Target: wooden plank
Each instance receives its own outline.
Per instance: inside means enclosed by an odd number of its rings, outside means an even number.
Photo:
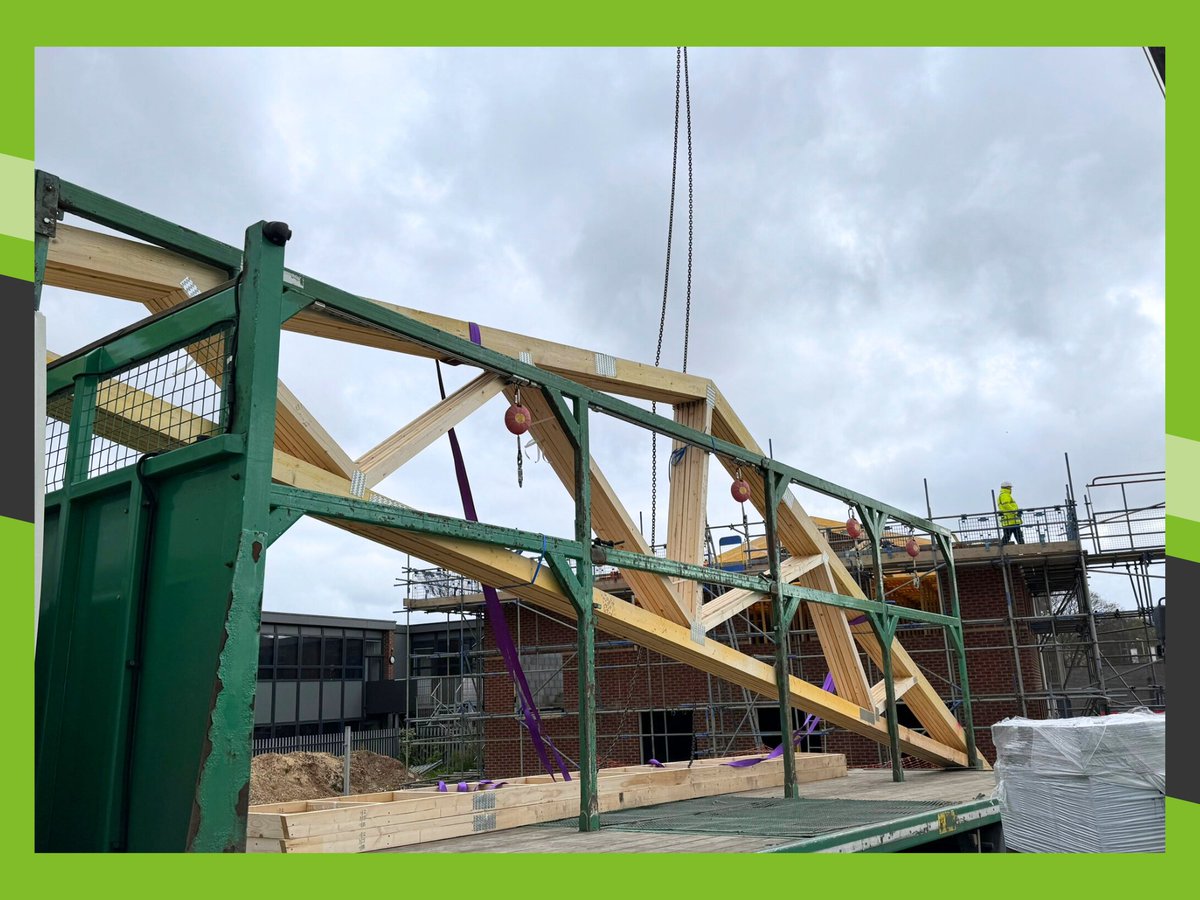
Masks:
[[[81,228],[60,224],[49,248],[45,284],[144,302],[180,291],[181,281],[189,277],[201,291],[227,280],[227,274],[158,247]],[[515,359],[523,352],[531,353],[540,367],[600,390],[672,404],[706,398],[711,382],[707,379],[495,328],[480,326],[482,344]],[[308,309],[300,312],[283,325],[285,330],[430,358],[442,358],[441,354],[372,326],[345,322],[318,310]],[[469,322],[373,300],[400,313],[466,339],[470,338]]]
[[[668,559],[703,566],[708,490],[709,454],[697,448],[674,441],[668,468],[670,488],[666,550]],[[707,433],[711,431],[712,405],[706,399],[675,405],[674,420],[682,425]],[[687,623],[699,623],[701,605],[703,601],[703,585],[684,578],[674,583],[683,613]]]
[[[419,416],[357,460],[356,466],[364,475],[366,488],[373,487],[391,474],[501,392],[504,386],[502,379],[493,373],[484,373]]]
[[[275,445],[289,454],[331,472],[342,474],[348,478],[352,476],[356,467],[352,459],[280,379],[277,390]]]
[[[598,538],[619,543],[626,550],[652,556],[650,548],[593,457],[591,463],[592,528]],[[530,409],[533,425],[530,432],[536,441],[544,457],[569,493],[573,495],[575,486],[574,453],[571,444],[559,425],[549,404],[540,392],[526,390],[522,395],[522,402]],[[676,587],[665,577],[651,573],[629,570],[621,570],[638,603],[666,619],[679,624],[688,624]],[[515,392],[511,387],[506,389],[506,396],[513,400]]]
[[[319,466],[293,456],[277,448],[274,452],[272,471],[272,479],[277,483],[307,488],[313,490],[344,497],[352,497],[349,480],[343,476],[326,470]]]
[[[807,603],[807,609],[815,628],[838,693],[859,704],[870,708],[870,686],[844,610],[823,604]],[[809,586],[816,586],[834,593],[839,593],[828,562],[832,552],[825,554],[825,562],[819,571],[814,570],[807,574]]]
[[[475,833],[497,831],[572,817],[578,810],[578,795],[536,799],[519,797],[518,793],[532,789],[518,788],[506,798],[502,797],[505,789],[487,798],[499,804],[502,799],[509,800],[507,804],[485,809],[456,809],[422,820],[411,814],[404,814],[405,821],[393,821],[394,815],[382,810],[374,817],[334,831],[322,832],[283,841],[284,852],[338,852],[372,850],[423,843]],[[601,789],[600,804],[602,813],[754,789],[776,788],[782,785],[782,767],[777,760],[721,779],[693,780],[664,788],[655,785],[617,791]],[[845,776],[844,756],[840,766],[830,765],[810,766],[802,759],[797,769],[797,780],[806,783]]]
[[[50,239],[44,284],[140,302],[155,301],[167,294],[182,291],[181,283],[189,277],[202,293],[228,280],[229,275],[223,271],[149,244],[97,232],[59,222],[54,237]]]
[[[871,687],[871,698],[876,712],[883,713],[886,703],[886,681],[882,680]],[[912,676],[894,681],[895,698],[897,702],[911,688],[915,685],[916,681]]]
[[[752,605],[765,599],[769,590],[769,584],[764,582],[764,591],[751,591],[747,589],[733,589],[709,601],[702,609],[702,623],[706,632]],[[825,555],[814,555],[807,557],[790,557],[781,563],[780,572],[782,580],[787,583],[793,582],[801,575],[824,563]]]

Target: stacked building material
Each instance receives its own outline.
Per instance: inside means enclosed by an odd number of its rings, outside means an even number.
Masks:
[[[1143,711],[1100,717],[1049,720],[1007,719],[992,726],[997,753],[996,773],[1006,843],[1010,849],[1026,852],[1162,852],[1165,848],[1165,715]]]
[[[580,805],[578,772],[574,780],[566,781],[545,775],[396,791],[254,806],[249,809],[247,850],[253,852],[359,852],[392,848],[558,820],[578,815]],[[782,757],[744,768],[730,765],[747,757],[726,758],[602,769],[598,773],[598,805],[601,813],[781,786],[784,780]],[[796,753],[796,781],[803,784],[847,776],[844,754]]]

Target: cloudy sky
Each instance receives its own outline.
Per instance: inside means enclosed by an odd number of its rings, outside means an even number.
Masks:
[[[1063,497],[1069,451],[1077,489],[1094,476],[1164,467],[1164,102],[1140,49],[693,49],[689,52],[695,168],[695,247],[689,370],[713,378],[759,440],[793,465],[913,511],[926,509],[922,480],[927,477],[935,516],[990,510],[992,489],[1007,477],[1023,506],[1051,505]],[[209,50],[47,49],[37,57],[37,163],[45,170],[233,244],[257,219],[284,219],[293,227],[288,266],[360,294],[653,363],[661,299],[670,178],[676,51],[660,50]],[[355,458],[438,399],[430,362],[285,333],[280,376]],[[393,584],[409,560],[318,523],[302,522],[270,550],[265,604],[272,609],[391,618],[404,596]],[[482,520],[568,536],[572,508],[547,464],[526,463],[524,489],[516,487],[515,440],[502,430],[499,398],[460,429]],[[627,425],[595,421],[594,454],[630,510],[650,523],[650,438]],[[136,305],[47,288],[48,344],[60,354],[140,317]],[[460,513],[447,443],[442,440],[378,488],[405,503],[444,513]],[[686,203],[682,180],[663,365],[678,367],[682,356]],[[723,471],[713,467],[711,523],[741,520]],[[810,512],[844,519],[841,505],[805,496]],[[665,470],[660,476],[658,538],[666,531]],[[473,373],[450,370],[451,387]]]

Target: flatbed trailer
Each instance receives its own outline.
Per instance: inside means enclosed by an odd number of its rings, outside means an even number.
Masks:
[[[777,788],[674,802],[602,815],[599,832],[580,833],[571,819],[381,851],[385,852],[582,853],[675,853],[896,852],[910,850],[961,852],[1000,852],[1004,850],[994,772],[971,770],[909,770],[903,783],[893,782],[891,770],[855,769],[845,777],[799,785],[799,799],[782,799]]]

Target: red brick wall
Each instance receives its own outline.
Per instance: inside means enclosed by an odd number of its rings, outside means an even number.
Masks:
[[[694,748],[698,757],[727,752],[727,742],[746,712],[741,690],[692,668],[604,633],[597,633],[597,704],[598,754],[600,767],[642,763],[641,710],[693,710]],[[1000,698],[1018,693],[1001,571],[988,565],[959,570],[960,604],[964,621],[977,743],[989,760],[995,760],[989,725],[1006,717],[1022,714],[1018,701]],[[542,710],[543,731],[568,758],[578,758],[578,695],[574,629],[554,617],[506,603],[505,612],[510,632],[523,653],[548,652],[563,654],[563,711]],[[485,658],[484,698],[485,722],[485,773],[489,778],[537,773],[541,768],[523,726],[514,719],[514,689],[499,657],[493,652]],[[899,636],[906,649],[948,697],[947,653],[940,628],[904,628]],[[838,730],[825,737],[826,750],[845,753],[852,766],[875,766],[887,764],[887,748],[860,736]],[[815,633],[792,637],[792,673],[820,685],[827,671]],[[1036,691],[1043,687],[1036,650],[1021,650],[1025,690]],[[1014,578],[1014,614],[1029,615],[1032,603],[1023,581]],[[744,724],[729,753],[756,752],[752,728]],[[775,647],[764,640],[755,644],[743,635],[742,650],[770,661]],[[725,723],[709,731],[710,686],[717,705],[726,700]],[[1032,643],[1027,626],[1018,622],[1017,643]],[[872,682],[882,677],[864,656],[864,665]],[[484,639],[485,650],[496,651],[489,628]],[[1045,712],[1031,703],[1026,713],[1036,718]],[[957,681],[957,664],[951,655],[950,660]],[[905,765],[920,765],[919,761],[906,758]],[[768,706],[772,701],[757,697],[758,703]]]

